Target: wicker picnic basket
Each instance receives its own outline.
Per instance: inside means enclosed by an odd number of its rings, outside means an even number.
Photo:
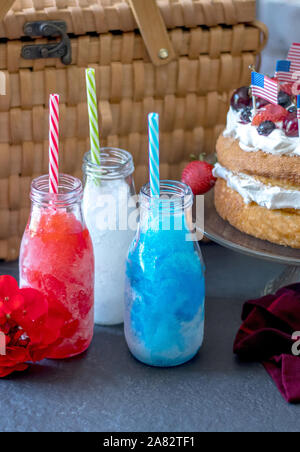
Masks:
[[[225,124],[229,95],[233,88],[249,83],[249,65],[255,64],[267,38],[266,28],[255,20],[255,0],[1,0],[0,13],[0,69],[6,76],[6,96],[0,96],[0,259],[12,260],[18,257],[20,241],[29,214],[30,202],[28,197],[32,178],[48,171],[48,93],[57,92],[61,97],[61,171],[81,177],[82,156],[89,147],[89,135],[85,88],[85,68],[92,65],[96,70],[101,128],[102,144],[128,149],[134,156],[136,168],[136,182],[138,187],[147,179],[147,134],[146,113],[157,110],[161,116],[161,178],[178,178],[183,167],[189,159],[190,154],[213,153],[216,138]]]

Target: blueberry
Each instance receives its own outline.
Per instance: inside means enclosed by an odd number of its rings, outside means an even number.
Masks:
[[[252,109],[249,107],[247,107],[243,109],[240,116],[240,122],[244,124],[247,124],[251,122],[252,118]]]
[[[280,91],[278,95],[278,104],[283,107],[286,108],[292,103],[292,100],[290,95],[283,91]]]
[[[294,106],[292,106],[289,108],[288,109],[289,112],[293,114],[296,114],[297,112],[297,107],[293,105]]]
[[[260,135],[267,136],[271,134],[276,128],[276,125],[271,121],[263,121],[259,126],[257,130],[259,134]]]

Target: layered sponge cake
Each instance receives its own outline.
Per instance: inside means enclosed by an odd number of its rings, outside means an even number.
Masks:
[[[227,126],[217,143],[217,153],[218,161],[214,169],[214,175],[217,179],[215,190],[215,206],[220,216],[241,231],[258,238],[282,245],[300,249],[300,141],[298,129],[297,111],[289,84],[285,84],[281,88],[278,99],[280,105],[273,105],[262,99],[257,99],[257,110],[255,116],[252,107],[252,99],[249,87],[242,87],[234,93],[227,119]]]

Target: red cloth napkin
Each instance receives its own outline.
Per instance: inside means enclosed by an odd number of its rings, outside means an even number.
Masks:
[[[300,403],[300,356],[295,356],[292,351],[293,346],[297,349],[296,339],[292,337],[294,333],[300,331],[300,284],[295,284],[281,289],[274,295],[269,295],[259,299],[246,302],[243,308],[242,317],[243,323],[237,335],[234,345],[234,352],[240,358],[244,360],[261,361],[265,368],[276,384],[283,397],[290,403]]]

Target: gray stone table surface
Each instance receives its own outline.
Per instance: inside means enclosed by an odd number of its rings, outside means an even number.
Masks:
[[[123,335],[122,327],[108,328],[96,328],[93,344],[85,355],[65,362],[46,361],[21,374],[12,376],[0,381],[1,400],[0,407],[0,431],[107,431],[116,432],[149,431],[179,432],[188,431],[298,431],[300,426],[300,406],[287,405],[260,364],[240,364],[231,352],[234,338],[240,324],[240,318],[243,301],[258,296],[267,280],[281,271],[283,267],[240,255],[212,244],[202,247],[207,267],[207,310],[205,342],[199,355],[191,362],[181,367],[172,369],[158,369],[145,366],[136,361],[128,352]],[[0,273],[17,274],[17,264],[4,264],[0,265]]]

